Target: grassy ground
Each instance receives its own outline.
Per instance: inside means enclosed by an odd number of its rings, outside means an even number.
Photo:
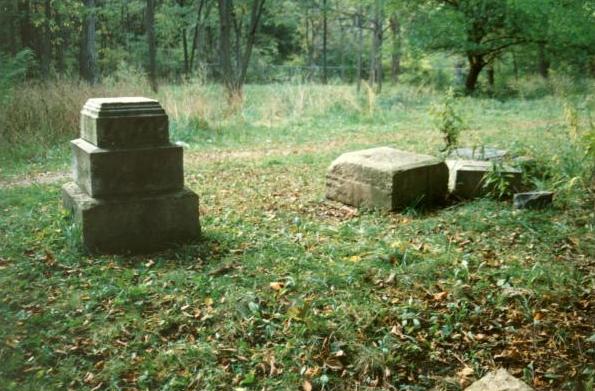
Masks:
[[[38,159],[27,149],[2,162],[0,193],[0,383],[8,390],[69,389],[208,389],[316,389],[457,390],[491,369],[504,366],[539,390],[592,390],[594,377],[595,315],[593,298],[595,255],[593,193],[578,146],[587,111],[593,108],[592,95],[504,101],[464,98],[457,108],[468,124],[461,143],[469,145],[490,144],[536,158],[533,181],[537,187],[557,189],[555,208],[543,211],[513,211],[508,201],[482,199],[428,211],[410,209],[398,214],[353,209],[324,199],[324,173],[331,161],[343,151],[382,144],[435,155],[441,145],[440,135],[431,129],[428,108],[441,98],[430,91],[408,87],[359,96],[348,86],[257,86],[248,88],[245,107],[237,114],[226,113],[213,87],[195,91],[166,87],[159,94],[172,118],[172,139],[190,143],[185,162],[186,183],[201,196],[201,220],[204,236],[202,242],[143,257],[93,256],[82,251],[75,231],[60,205],[59,183],[22,182],[23,174],[67,169],[70,151],[62,146],[50,146],[52,159]],[[567,109],[578,102],[577,127]],[[203,105],[196,109],[190,96],[197,96]]]

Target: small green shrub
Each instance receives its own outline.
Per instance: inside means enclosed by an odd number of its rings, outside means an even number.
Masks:
[[[513,192],[512,184],[513,174],[506,171],[502,163],[498,162],[493,162],[491,170],[484,176],[482,184],[488,195],[492,196],[495,198],[500,199],[509,196]]]
[[[443,102],[431,107],[430,112],[435,128],[442,133],[445,144],[441,151],[447,153],[458,146],[459,138],[461,131],[465,129],[465,124],[463,120],[456,110],[455,105],[456,100],[454,90],[450,87]]]

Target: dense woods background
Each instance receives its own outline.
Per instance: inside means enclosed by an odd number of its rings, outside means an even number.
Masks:
[[[232,94],[239,93],[244,82],[259,83],[288,81],[353,82],[366,81],[380,91],[383,81],[433,83],[439,86],[457,83],[469,93],[479,88],[493,92],[494,86],[504,86],[507,80],[533,74],[548,78],[552,72],[580,77],[593,76],[595,71],[595,2],[588,0],[235,0],[0,0],[0,48],[3,85],[21,79],[81,78],[91,83],[101,82],[123,69],[145,72],[155,90],[159,81],[181,82],[188,79],[222,82]]]

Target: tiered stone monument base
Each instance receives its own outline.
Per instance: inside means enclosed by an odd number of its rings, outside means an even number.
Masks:
[[[173,244],[191,241],[200,237],[198,196],[184,186],[183,165],[183,148],[169,143],[168,116],[157,101],[141,97],[88,99],[81,112],[81,138],[71,141],[74,158],[74,182],[63,186],[63,199],[65,207],[71,211],[80,230],[84,246],[93,253],[145,253],[165,248]]]
[[[198,205],[198,196],[187,188],[174,192],[142,196],[94,199],[86,193],[75,183],[68,183],[63,186],[63,200],[65,207],[71,211],[81,231],[85,247],[94,252],[109,253],[133,253],[148,252],[162,249],[177,243],[187,242],[197,238],[200,232]]]
[[[337,158],[331,165],[326,177],[327,181],[326,194],[327,198],[342,202],[346,204],[358,207],[367,207],[388,210],[395,210],[421,203],[438,203],[444,200],[447,194],[448,174],[448,169],[444,162],[431,156],[412,153],[385,147],[376,148],[346,153]]]

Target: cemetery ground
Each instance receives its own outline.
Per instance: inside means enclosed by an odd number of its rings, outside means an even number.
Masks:
[[[592,127],[593,88],[578,94],[557,93],[500,100],[485,98],[459,98],[456,109],[466,122],[460,145],[492,145],[535,160],[524,172],[534,188],[556,190],[554,207],[543,210],[513,210],[510,200],[487,197],[427,210],[412,207],[397,213],[355,209],[324,199],[325,173],[331,161],[345,151],[384,145],[437,156],[442,145],[440,132],[433,130],[428,110],[442,95],[425,88],[401,87],[389,89],[378,96],[369,91],[357,96],[352,86],[300,86],[247,86],[245,105],[234,112],[227,111],[219,90],[211,86],[163,87],[157,96],[169,113],[173,140],[189,144],[185,154],[186,185],[199,194],[203,237],[200,242],[145,256],[92,256],[80,248],[79,235],[61,206],[60,185],[67,180],[71,155],[66,142],[78,134],[77,115],[86,94],[100,95],[102,91],[82,91],[80,100],[68,97],[71,129],[48,128],[46,133],[21,128],[23,134],[0,158],[0,383],[7,390],[71,389],[162,389],[167,390],[202,389],[315,389],[458,390],[495,368],[504,367],[537,390],[593,390],[595,339],[594,283],[595,251],[592,164],[586,156],[582,135]],[[28,120],[51,121],[52,109],[29,115]],[[53,99],[31,104],[60,105],[61,93]]]

